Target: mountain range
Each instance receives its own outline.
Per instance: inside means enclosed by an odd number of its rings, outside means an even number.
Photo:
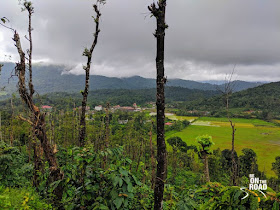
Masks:
[[[33,66],[33,80],[36,91],[40,94],[55,92],[67,92],[69,93],[78,92],[84,88],[85,75],[80,75],[68,74],[66,66],[50,65],[37,65],[39,64]],[[90,75],[90,90],[105,89],[130,89],[128,90],[142,89],[155,88],[156,84],[156,79],[145,78],[138,76],[129,77],[125,78],[109,77],[97,75]],[[224,90],[224,84],[215,85],[213,84],[181,79],[168,79],[166,86],[180,87],[189,89],[208,90]],[[0,88],[5,87],[4,91],[0,92],[0,96],[8,93],[8,94],[16,92],[16,87],[17,79],[15,76],[11,77],[13,73],[14,65],[13,63],[4,63],[4,67],[2,69],[2,74],[0,78]],[[264,83],[258,82],[234,81],[235,92],[243,90],[250,88],[256,87]]]

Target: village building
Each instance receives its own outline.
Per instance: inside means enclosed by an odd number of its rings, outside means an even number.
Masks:
[[[174,124],[170,122],[166,122],[168,123],[166,123],[164,124],[170,126]]]
[[[103,109],[102,105],[98,105],[97,107],[96,105],[94,109],[97,111],[102,111]]]
[[[130,107],[120,107],[120,110],[129,112],[133,112],[135,109],[136,108]]]
[[[48,112],[46,111],[52,111],[52,107],[47,105],[42,105],[44,106],[41,106],[42,111]]]
[[[128,123],[128,119],[124,120],[118,120],[118,124],[127,124]]]

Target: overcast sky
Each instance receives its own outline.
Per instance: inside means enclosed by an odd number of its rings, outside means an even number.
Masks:
[[[236,64],[235,79],[253,81],[280,81],[280,0],[274,0],[207,0],[167,0],[167,14],[166,21],[169,27],[166,33],[166,54],[165,66],[167,78],[178,78],[194,80],[223,80],[232,70]],[[155,66],[156,40],[153,35],[156,26],[155,19],[150,17],[147,7],[153,0],[107,0],[107,4],[101,7],[102,16],[100,26],[101,31],[96,49],[94,52],[91,73],[101,75],[122,77],[138,75],[155,79],[156,71]],[[94,22],[90,16],[94,15],[92,5],[95,1],[85,0],[34,0],[35,11],[33,19],[34,60],[47,63],[64,64],[74,67],[71,72],[78,74],[83,74],[82,65],[87,61],[82,55],[84,47],[90,47],[93,38]],[[6,16],[10,21],[9,26],[16,28],[23,38],[27,33],[27,12],[22,12],[17,0],[1,0],[0,11],[0,17]],[[12,39],[12,32],[0,26],[0,61],[8,61],[7,55],[11,55],[13,61],[18,59]]]

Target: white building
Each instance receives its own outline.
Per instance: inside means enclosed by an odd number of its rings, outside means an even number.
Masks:
[[[103,109],[102,105],[98,105],[100,106],[95,106],[95,110],[98,111],[102,111]]]

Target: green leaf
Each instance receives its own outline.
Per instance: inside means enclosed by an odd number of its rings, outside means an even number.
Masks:
[[[125,169],[121,168],[120,167],[119,171],[122,175],[127,176],[128,176],[128,173]]]
[[[106,206],[102,204],[100,204],[98,208],[101,210],[108,210],[110,209]]]
[[[278,210],[279,208],[279,204],[276,200],[273,205],[273,206],[272,210]]]
[[[234,196],[234,201],[238,201],[239,201],[239,197],[243,191],[240,190],[236,192]],[[238,203],[239,202],[237,202],[237,203]]]
[[[123,181],[121,177],[119,180],[119,186],[121,187],[123,185]]]
[[[114,188],[110,193],[112,200],[113,200],[118,197],[119,197],[118,194],[118,193]]]
[[[133,190],[133,188],[132,183],[128,183],[127,188],[128,192],[132,192]]]
[[[128,197],[129,198],[133,198],[134,196],[134,194],[130,192],[127,193]]]
[[[125,199],[124,202],[124,207],[127,207],[128,205],[128,199]]]
[[[121,206],[124,200],[124,198],[123,197],[120,197],[116,198],[113,202],[115,205],[118,210]]]
[[[113,178],[113,185],[115,188],[118,183],[119,183],[120,177],[116,176]]]
[[[127,184],[131,182],[130,178],[127,176],[124,178],[124,180]]]

